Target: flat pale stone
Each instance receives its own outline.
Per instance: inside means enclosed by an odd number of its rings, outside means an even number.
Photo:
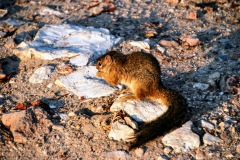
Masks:
[[[54,70],[54,67],[49,65],[45,65],[47,66],[43,66],[37,69],[29,79],[29,82],[32,83],[41,83],[45,80],[49,79],[49,78],[52,74]]]
[[[123,150],[114,150],[116,151],[104,152],[101,154],[100,159],[119,159],[123,160],[125,159],[129,159],[131,156],[129,153]]]
[[[201,123],[202,127],[212,130],[214,129],[214,125],[211,123],[204,120],[201,120]]]
[[[39,14],[44,16],[51,15],[55,15],[61,17],[65,16],[64,15],[64,14],[60,12],[47,7],[41,7],[40,12],[39,10]]]
[[[58,58],[63,58],[67,57],[69,58],[77,56],[81,59],[86,60],[85,64],[98,58],[102,54],[103,54],[121,40],[121,38],[116,38],[110,34],[109,30],[101,28],[97,29],[97,28],[69,25],[70,24],[63,24],[59,25],[46,25],[38,31],[33,41],[29,42],[22,42],[14,49],[14,53],[18,55],[21,59],[25,57],[30,58],[34,57],[39,59],[52,60]]]
[[[206,145],[210,144],[209,145],[219,142],[221,142],[221,139],[212,135],[208,133],[205,133],[203,137],[203,140],[204,144],[208,144]]]
[[[145,50],[149,50],[150,48],[150,46],[148,42],[142,41],[130,41],[129,44],[133,46],[138,47],[141,49]]]
[[[198,135],[192,132],[191,127],[192,127],[192,123],[193,122],[189,121],[183,125],[182,126],[182,127],[175,130],[168,134],[163,137],[162,141],[164,144],[164,145],[172,147],[177,153],[184,151],[188,151],[190,149],[194,149],[199,147],[200,145],[200,140]]]
[[[107,96],[113,93],[116,89],[113,87],[109,85],[104,81],[103,80],[96,77],[96,74],[97,70],[95,66],[86,66],[84,67],[83,67],[79,70],[70,74],[69,75],[60,77],[59,79],[55,81],[55,84],[64,87],[68,90],[72,92],[79,97],[91,98],[95,98],[105,96]]]
[[[116,112],[122,110],[124,110],[130,117],[138,122],[142,123],[143,122],[150,122],[156,119],[162,115],[167,111],[167,107],[162,104],[155,102],[151,101],[141,101],[133,100],[125,102],[121,102],[117,99],[112,105],[110,109],[111,112]]]

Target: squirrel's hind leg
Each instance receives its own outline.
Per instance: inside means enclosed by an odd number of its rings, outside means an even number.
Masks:
[[[126,102],[128,100],[142,100],[146,99],[146,95],[144,94],[145,92],[141,90],[136,90],[138,91],[134,94],[130,94],[124,95],[121,97],[120,98],[121,103],[122,102]]]

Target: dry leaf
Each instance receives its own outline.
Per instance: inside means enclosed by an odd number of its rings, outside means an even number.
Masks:
[[[149,33],[149,32],[144,35],[149,38],[156,36],[155,35],[154,33]]]
[[[85,97],[83,96],[82,95],[80,99],[81,101],[85,100]]]
[[[21,103],[17,103],[17,109],[20,110],[26,110],[27,108],[27,106],[26,106]]]
[[[116,10],[116,8],[115,7],[111,7],[106,9],[105,8],[104,12],[112,12]]]

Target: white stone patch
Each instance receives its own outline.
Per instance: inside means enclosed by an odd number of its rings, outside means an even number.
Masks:
[[[149,50],[150,48],[150,46],[148,42],[144,41],[130,41],[129,44],[133,46],[138,47],[141,49],[145,50]]]
[[[63,17],[64,15],[64,14],[58,11],[56,11],[50,8],[46,7],[41,7],[41,11],[40,9],[39,14],[44,16],[51,15],[55,15],[59,17]]]
[[[70,74],[69,75],[60,77],[55,83],[56,84],[63,87],[77,95],[79,97],[91,98],[95,98],[105,96],[107,96],[113,93],[116,89],[113,87],[107,84],[101,79],[99,79],[96,75],[97,70],[95,66],[85,66],[79,70]]]
[[[90,53],[89,55],[81,56],[74,57],[70,59],[70,63],[75,66],[84,66],[88,64],[86,63],[88,63],[91,56]]]
[[[109,30],[101,28],[97,29],[97,28],[78,26],[71,25],[67,24],[62,24],[60,25],[46,25],[37,32],[35,39],[31,42],[23,42],[18,45],[16,49],[14,49],[14,53],[20,55],[20,57],[26,57],[30,58],[33,57],[48,60],[52,60],[57,58],[72,57],[79,56],[78,59],[80,59],[81,65],[85,65],[91,61],[96,60],[99,56],[103,54],[121,40],[121,38],[116,38],[110,34]]]
[[[131,100],[131,101],[124,102],[120,102],[117,98],[113,104],[110,109],[111,112],[115,112],[120,110],[124,110],[130,117],[138,122],[142,123],[143,122],[150,122],[156,119],[161,116],[167,111],[167,107],[162,104],[156,102]]]
[[[37,69],[29,79],[29,82],[32,83],[41,83],[45,80],[49,79],[52,74],[54,70],[54,67],[49,65],[45,65],[47,66],[43,66]]]
[[[192,123],[193,122],[189,121],[182,126],[182,127],[175,130],[168,134],[163,137],[162,141],[164,144],[164,145],[172,147],[177,153],[184,151],[188,151],[190,149],[194,149],[199,147],[200,145],[200,140],[198,135],[192,132],[191,127],[192,127]]]

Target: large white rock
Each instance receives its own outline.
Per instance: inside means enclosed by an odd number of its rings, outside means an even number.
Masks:
[[[142,123],[143,122],[150,122],[161,116],[167,111],[167,107],[160,103],[155,102],[151,101],[142,101],[132,100],[125,102],[120,102],[118,98],[112,105],[110,109],[111,112],[118,112],[116,111],[124,110],[130,117],[138,122]]]
[[[86,98],[95,98],[105,96],[107,96],[113,93],[116,89],[113,87],[107,84],[102,80],[96,77],[96,74],[97,70],[95,66],[85,66],[79,70],[70,74],[69,75],[60,77],[55,83],[56,84],[63,87],[77,95],[78,97],[82,97],[83,96]]]
[[[97,29],[97,28],[78,26],[71,25],[67,24],[63,24],[59,25],[46,25],[39,30],[32,42],[23,42],[18,45],[16,49],[14,49],[14,53],[19,55],[21,57],[26,57],[31,58],[33,57],[48,60],[52,60],[57,58],[72,57],[79,56],[80,59],[87,59],[86,62],[82,62],[78,65],[85,65],[90,61],[94,60],[111,48],[117,43],[118,43],[121,38],[116,38],[110,34],[109,30],[101,28]]]
[[[182,127],[177,129],[170,133],[166,135],[162,138],[162,143],[163,141],[164,145],[172,147],[175,151],[176,152],[187,151],[190,149],[194,149],[199,147],[200,145],[200,140],[198,135],[192,132],[191,127],[192,127],[192,123],[193,122],[189,121],[182,126]]]

